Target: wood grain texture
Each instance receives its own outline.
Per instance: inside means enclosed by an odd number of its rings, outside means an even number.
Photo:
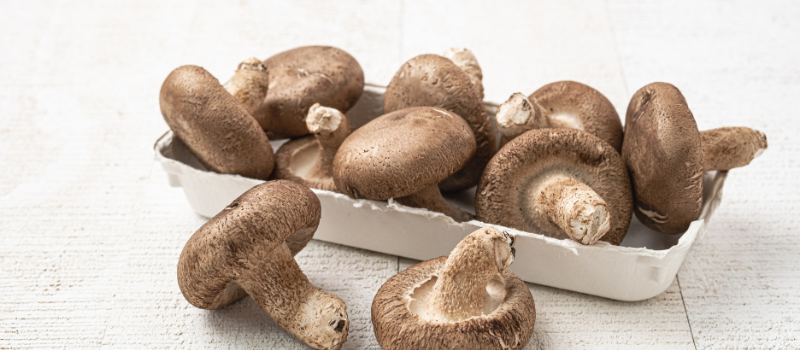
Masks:
[[[165,174],[152,159],[152,142],[167,129],[158,111],[158,89],[170,70],[184,64],[200,64],[224,82],[243,58],[264,57],[299,45],[328,44],[345,49],[360,61],[367,81],[386,84],[403,61],[422,53],[440,53],[452,46],[470,47],[483,67],[487,99],[502,102],[516,90],[527,94],[549,82],[565,79],[579,80],[603,92],[622,113],[632,92],[652,81],[667,81],[680,87],[702,130],[727,125],[746,125],[766,132],[771,148],[747,168],[733,170],[726,181],[724,199],[704,239],[695,245],[673,284],[661,295],[643,302],[625,303],[529,284],[538,310],[534,336],[526,349],[785,349],[800,348],[800,237],[794,209],[800,208],[798,118],[800,107],[800,33],[800,6],[791,2],[651,2],[582,0],[492,4],[402,1],[314,3],[180,1],[167,4],[149,0],[139,2],[63,1],[0,2],[0,179],[0,317],[0,348],[304,348],[247,298],[219,311],[205,311],[190,306],[179,292],[176,279],[177,260],[184,243],[205,220],[192,213],[180,188],[169,188]],[[312,240],[297,261],[313,283],[345,299],[352,322],[346,349],[378,349],[369,320],[371,301],[381,284],[413,261]]]

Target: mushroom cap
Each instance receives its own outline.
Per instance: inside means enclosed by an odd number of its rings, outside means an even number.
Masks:
[[[535,129],[522,134],[505,145],[487,165],[476,193],[476,215],[481,221],[534,233],[539,233],[558,238],[567,237],[557,225],[544,219],[543,208],[532,207],[534,192],[547,176],[559,174],[572,178],[590,187],[607,203],[611,217],[609,231],[600,239],[618,246],[627,232],[631,220],[632,197],[631,188],[626,169],[621,157],[609,144],[590,134],[576,129]]]
[[[319,159],[319,143],[317,139],[313,134],[307,136],[290,140],[281,146],[275,153],[275,169],[272,176],[273,178],[290,180],[307,186],[313,188],[337,192],[339,192],[332,178],[310,178],[306,176],[313,167],[315,159]]]
[[[202,309],[219,309],[244,296],[245,292],[234,283],[241,272],[267,260],[272,251],[285,242],[293,256],[300,251],[312,237],[319,224],[322,206],[316,195],[305,186],[286,180],[275,180],[258,185],[244,193],[195,232],[186,244],[180,256],[178,267],[178,280],[181,291],[189,303]]]
[[[447,191],[462,190],[476,185],[485,166],[497,150],[492,126],[483,104],[466,73],[449,59],[438,55],[426,54],[415,57],[404,63],[392,79],[385,92],[383,112],[387,113],[409,107],[425,106],[441,108],[452,112],[466,120],[474,135],[478,147],[471,160],[460,170],[439,185],[442,190]]]
[[[535,308],[534,301],[529,289],[519,277],[508,269],[503,270],[502,275],[505,285],[505,297],[500,305],[488,315],[478,316],[455,322],[439,322],[426,320],[411,311],[409,307],[412,303],[412,293],[428,285],[431,289],[448,257],[439,257],[410,267],[389,279],[380,289],[373,300],[371,315],[374,331],[379,344],[384,349],[485,349],[492,348],[522,349],[531,337],[535,320]]]
[[[222,173],[235,174],[258,179],[267,179],[274,167],[273,152],[268,139],[258,124],[239,102],[206,70],[198,66],[186,65],[173,70],[165,80],[161,88],[159,99],[161,112],[166,122],[178,138],[183,141],[200,162],[210,170]]]
[[[376,200],[383,200],[410,195],[440,182],[457,171],[472,157],[476,148],[475,139],[469,126],[463,119],[454,114],[441,109],[429,107],[413,107],[385,114],[371,121],[353,132],[340,146],[334,159],[333,175],[337,188],[342,192],[354,198],[364,198]]]
[[[623,140],[623,127],[619,116],[616,110],[609,100],[601,93],[588,85],[572,81],[561,81],[544,85],[529,96],[529,100],[542,106],[549,112],[551,123],[554,122],[561,127],[570,127],[585,131],[599,138],[608,143],[619,153],[621,149]]]
[[[269,88],[263,105],[254,113],[254,117],[264,129],[279,137],[296,137],[309,134],[305,121],[309,108],[316,103],[346,112],[357,102],[364,90],[364,75],[361,67],[354,57],[339,48],[324,46],[307,46],[293,49],[274,55],[263,62],[270,72]]]
[[[649,228],[668,234],[676,234],[685,232],[692,221],[699,217],[702,202],[703,158],[700,134],[693,116],[681,92],[671,84],[658,82],[644,86],[635,93],[631,100],[626,113],[626,129],[622,152],[622,157],[629,170],[634,196],[634,211],[638,219]]]

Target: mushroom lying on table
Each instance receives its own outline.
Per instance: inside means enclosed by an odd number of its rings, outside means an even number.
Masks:
[[[334,157],[340,145],[350,133],[350,123],[344,114],[333,108],[322,107],[318,103],[310,107],[306,122],[308,128],[314,135],[307,136],[289,141],[280,147],[275,154],[275,170],[273,174],[273,178],[291,180],[305,185],[312,188],[339,192],[332,178],[333,162]]]
[[[518,136],[503,147],[487,165],[476,193],[476,215],[480,221],[558,238],[570,238],[582,244],[593,244],[600,239],[618,246],[624,237],[630,224],[632,205],[632,193],[627,171],[621,157],[609,144],[594,136],[576,129],[535,129]]]
[[[335,156],[333,164],[333,179],[339,191],[351,197],[378,200],[393,198],[401,204],[443,213],[460,222],[471,220],[473,216],[451,205],[442,197],[437,184],[460,169],[472,157],[476,148],[475,139],[467,123],[456,115],[442,109],[427,107],[413,107],[385,114],[371,121],[353,132],[341,145]]]
[[[346,113],[359,99],[364,89],[364,78],[363,71],[356,59],[346,52],[338,48],[325,46],[308,46],[293,49],[275,55],[263,61],[270,73],[269,90],[265,100],[253,115],[263,129],[278,137],[297,137],[310,133],[304,121],[311,106],[317,103]]]
[[[371,314],[374,331],[379,344],[384,349],[522,349],[528,342],[532,334],[536,315],[534,301],[529,289],[517,275],[507,269],[514,259],[514,237],[494,228],[482,228],[472,233],[462,240],[447,257],[442,257],[417,264],[392,277],[380,288],[373,301]]]
[[[766,137],[762,132],[744,127],[731,127],[699,132],[694,118],[682,93],[673,85],[666,83],[653,83],[639,89],[631,100],[626,113],[626,129],[622,152],[622,157],[628,167],[633,188],[636,216],[646,226],[662,233],[677,234],[685,232],[692,221],[698,218],[702,204],[703,171],[712,170],[725,170],[746,165],[768,147]]]
[[[172,71],[162,85],[159,97],[161,112],[169,127],[206,168],[221,173],[236,174],[252,178],[267,180],[274,166],[273,152],[266,135],[244,106],[240,103],[209,73],[201,67],[188,65],[180,67]]]
[[[598,137],[609,144],[619,153],[622,147],[623,135],[623,127],[619,116],[611,102],[601,93],[588,85],[572,81],[560,81],[545,85],[530,95],[527,99],[521,94],[513,94],[503,106],[499,107],[495,119],[502,135],[501,146],[510,140],[526,131],[537,128],[569,128],[582,130]]]
[[[311,239],[319,224],[321,209],[320,201],[313,192],[302,185],[286,180],[265,182],[247,191],[193,234],[182,251],[178,265],[178,282],[182,293],[189,303],[203,309],[220,309],[241,298],[248,295],[283,328],[304,343],[317,349],[339,349],[347,338],[349,323],[344,302],[336,296],[326,292],[310,283],[293,258]]]
[[[488,115],[467,74],[451,60],[437,55],[428,54],[415,57],[404,63],[389,83],[385,92],[383,112],[388,113],[409,107],[427,106],[441,108],[461,117],[467,122],[473,132],[477,147],[473,157],[463,168],[440,183],[438,187],[445,191],[455,191],[469,188],[477,184],[484,168],[496,151],[495,137]]]

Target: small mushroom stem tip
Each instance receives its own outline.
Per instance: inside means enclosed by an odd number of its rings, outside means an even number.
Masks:
[[[456,207],[449,203],[443,198],[439,189],[438,185],[434,185],[413,194],[403,197],[394,198],[399,203],[408,206],[427,209],[431,211],[443,213],[458,222],[465,222],[474,219],[474,215],[466,212]]]
[[[306,124],[310,132],[314,133],[319,145],[319,157],[317,161],[309,172],[307,177],[320,179],[332,177],[333,160],[339,147],[346,138],[351,132],[349,119],[343,113],[338,110],[333,108],[323,107],[316,103],[310,107],[309,112],[306,118]]]
[[[543,183],[540,191],[535,192],[535,204],[547,218],[549,222],[556,224],[564,232],[575,241],[585,245],[593,244],[609,231],[611,214],[606,203],[591,187],[572,178],[558,176],[554,176]]]
[[[760,131],[745,127],[724,127],[701,132],[701,143],[703,148],[704,166],[704,171],[717,170],[727,170],[748,165],[752,160],[762,154],[767,149],[768,145],[766,137],[764,133]]]
[[[529,130],[548,127],[548,113],[540,105],[533,103],[521,93],[513,93],[509,99],[499,106],[495,117],[498,128],[504,139],[509,141]]]
[[[490,313],[487,309],[487,301],[489,297],[487,286],[493,279],[502,278],[497,275],[503,272],[514,260],[514,236],[494,228],[488,227],[475,231],[459,243],[450,254],[441,270],[428,300],[428,313],[434,319],[449,321],[457,321]]]
[[[238,101],[239,101],[251,116],[259,108],[266,98],[269,82],[269,74],[267,69],[259,59],[255,58],[250,58],[240,63],[227,89],[230,94]]]

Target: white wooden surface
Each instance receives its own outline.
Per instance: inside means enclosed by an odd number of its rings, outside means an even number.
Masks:
[[[346,49],[362,63],[368,81],[386,85],[402,62],[420,53],[438,53],[451,46],[470,46],[484,68],[487,99],[502,101],[514,91],[530,92],[551,80],[574,79],[597,87],[624,113],[629,97],[640,87],[652,81],[669,81],[683,90],[701,128],[744,124],[767,132],[771,148],[750,167],[730,172],[724,198],[704,240],[696,244],[671,287],[660,296],[638,303],[618,302],[530,284],[537,305],[537,323],[529,349],[800,349],[800,220],[795,213],[800,209],[799,119],[800,111],[800,5],[795,2],[687,2],[547,1],[478,4],[449,1],[346,1],[330,2],[183,2],[34,1],[0,2],[0,296],[0,348],[303,348],[247,298],[219,312],[195,309],[182,298],[175,279],[176,261],[185,241],[204,222],[189,209],[181,190],[168,187],[163,171],[152,160],[151,143],[167,129],[159,114],[158,91],[165,76],[178,65],[198,63],[222,79],[231,75],[238,61],[253,56],[263,58],[298,45],[327,44]],[[315,241],[297,259],[313,283],[344,298],[352,321],[347,349],[377,349],[369,318],[372,297],[384,281],[413,262],[404,259]]]

